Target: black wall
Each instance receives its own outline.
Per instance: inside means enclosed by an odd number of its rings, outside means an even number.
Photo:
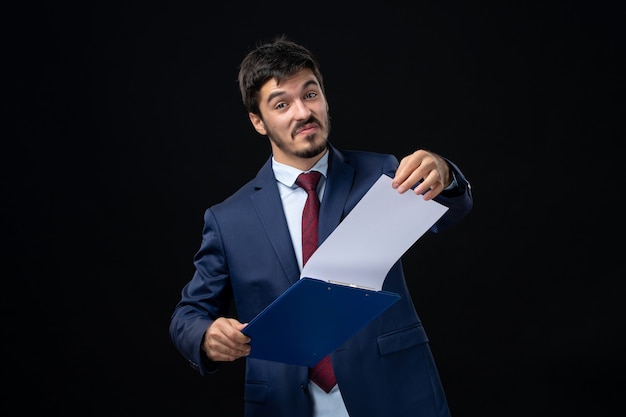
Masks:
[[[321,4],[262,3],[256,4],[115,6],[105,1],[80,5],[27,5],[7,9],[4,55],[7,128],[2,151],[3,273],[2,309],[6,415],[24,414],[12,410],[58,412],[64,415],[119,416],[155,413],[178,416],[242,416],[243,362],[231,363],[217,375],[203,379],[190,369],[169,340],[168,323],[181,289],[193,272],[192,257],[200,243],[203,212],[251,178],[269,155],[268,141],[252,129],[240,100],[236,80],[238,61],[259,41],[283,33],[313,49],[322,64],[333,123],[332,141],[337,147],[366,149],[403,155],[425,147],[457,161],[473,184],[475,209],[458,227],[440,235],[423,236],[407,253],[405,264],[414,300],[427,329],[454,416],[602,415],[617,405],[624,390],[624,294],[623,203],[624,178],[618,145],[624,138],[625,43],[623,11],[599,2],[435,3],[398,6],[325,6]]]

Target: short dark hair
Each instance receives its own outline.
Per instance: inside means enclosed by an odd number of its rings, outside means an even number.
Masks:
[[[318,62],[312,53],[305,47],[290,40],[284,35],[279,35],[269,42],[259,44],[245,56],[239,67],[238,82],[243,103],[247,111],[260,115],[258,93],[263,85],[270,79],[274,79],[278,82],[295,74],[302,69],[306,68],[311,70],[319,83],[321,89],[324,94],[323,81]]]

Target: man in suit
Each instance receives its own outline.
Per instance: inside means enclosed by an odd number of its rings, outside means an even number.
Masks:
[[[385,417],[396,416],[449,417],[449,409],[424,328],[411,300],[400,260],[393,266],[386,277],[383,289],[400,294],[402,298],[330,355],[334,379],[328,393],[312,381],[308,368],[250,357],[250,338],[242,332],[246,324],[299,279],[302,266],[301,219],[307,193],[295,183],[299,173],[314,171],[322,173],[317,189],[321,203],[319,211],[319,244],[333,231],[383,173],[393,178],[392,185],[399,193],[414,192],[427,200],[433,199],[450,208],[430,230],[439,232],[455,224],[472,209],[470,185],[456,164],[432,152],[420,149],[398,161],[396,156],[370,152],[339,150],[329,142],[330,123],[322,76],[316,59],[306,48],[283,37],[279,37],[250,51],[240,64],[239,81],[242,98],[256,132],[268,137],[272,153],[255,177],[224,201],[205,210],[201,245],[194,259],[195,273],[185,286],[171,319],[170,332],[173,343],[194,368],[203,376],[217,372],[222,362],[245,358],[245,415],[275,417]],[[227,317],[232,299],[235,304],[238,318]]]

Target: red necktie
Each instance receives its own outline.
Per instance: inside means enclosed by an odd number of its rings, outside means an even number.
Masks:
[[[310,171],[312,172],[300,174],[295,183],[307,192],[307,199],[304,208],[302,218],[302,242],[303,266],[317,248],[318,242],[318,216],[320,203],[317,194],[317,184],[322,174],[316,171]],[[319,363],[309,370],[309,378],[327,393],[335,386],[336,380],[329,354],[319,362]]]

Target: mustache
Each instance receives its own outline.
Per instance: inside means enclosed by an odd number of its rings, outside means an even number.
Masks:
[[[308,119],[300,122],[295,126],[292,132],[292,136],[295,136],[299,130],[303,127],[308,124],[316,124],[321,127],[322,123],[315,117],[311,115]]]

